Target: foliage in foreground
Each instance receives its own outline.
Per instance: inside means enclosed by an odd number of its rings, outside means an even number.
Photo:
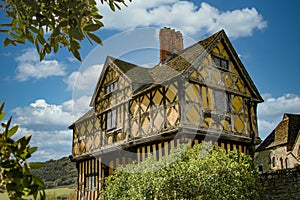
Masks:
[[[101,199],[121,199],[126,200],[151,199],[196,199],[209,200],[213,199],[224,200],[231,200],[235,199],[242,200],[257,199],[259,192],[259,179],[257,170],[250,157],[236,151],[232,151],[228,153],[223,149],[219,148],[213,148],[210,142],[199,145],[197,145],[190,149],[188,149],[183,146],[173,151],[170,155],[166,156],[161,161],[155,161],[152,156],[148,158],[143,162],[139,164],[134,163],[117,169],[112,176],[107,177],[105,181],[105,187],[102,191],[101,195]]]
[[[29,164],[27,160],[37,149],[37,147],[30,147],[29,144],[32,135],[27,135],[15,141],[12,137],[17,131],[18,127],[17,125],[11,128],[10,127],[12,117],[10,117],[7,123],[1,123],[2,129],[0,129],[0,193],[7,191],[8,195],[10,199],[22,199],[23,196],[33,195],[36,200],[39,193],[42,200],[45,197],[43,187],[44,189],[44,183],[36,176],[31,173],[30,169],[38,168],[41,165],[37,164]],[[0,107],[0,121],[5,117],[5,113],[3,112],[4,104],[3,102]]]
[[[86,38],[92,43],[93,41],[99,44],[103,44],[101,40],[94,32],[104,26],[101,21],[102,17],[99,13],[97,6],[97,0],[13,0],[1,0],[0,8],[4,11],[9,22],[5,24],[0,24],[0,31],[6,34],[7,36],[4,41],[4,46],[10,45],[23,44],[27,41],[34,44],[40,56],[40,60],[43,60],[45,55],[50,54],[53,50],[56,54],[60,47],[68,47],[68,49],[77,59],[82,60],[79,51],[81,41]],[[99,0],[102,4],[105,2],[109,5],[112,10],[121,9],[120,4],[126,5],[124,0]]]

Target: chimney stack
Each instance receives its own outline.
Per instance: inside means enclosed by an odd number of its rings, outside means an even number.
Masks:
[[[181,50],[183,49],[183,38],[181,32],[177,31],[173,30],[175,29],[166,28],[167,27],[160,29],[159,37],[160,39],[160,62],[162,63],[167,60],[167,59],[172,53],[176,53]]]

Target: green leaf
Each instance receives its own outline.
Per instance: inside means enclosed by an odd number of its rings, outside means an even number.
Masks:
[[[50,54],[51,52],[51,47],[47,42],[44,47],[47,54]]]
[[[113,11],[115,11],[115,8],[113,3],[109,3],[110,9]]]
[[[16,42],[25,43],[25,37],[20,35],[17,35],[11,32],[9,34],[15,39],[18,41]]]
[[[101,25],[97,24],[89,24],[91,25],[84,26],[83,29],[84,31],[89,32],[97,31],[100,27],[101,29]]]
[[[0,107],[0,120],[2,120],[5,116],[5,112],[3,112],[3,109],[5,104],[3,102]]]
[[[80,29],[76,28],[71,28],[73,29],[69,29],[69,32],[70,38],[73,38],[81,41],[82,39],[83,41],[84,37]]]
[[[40,44],[45,45],[46,41],[42,35],[38,34],[37,37],[38,40]]]
[[[30,134],[23,136],[23,137],[16,141],[17,147],[20,152],[24,151],[24,150],[28,144],[31,138],[31,135]]]
[[[92,33],[88,32],[87,33],[87,34],[89,37],[90,38],[94,41],[100,45],[104,45],[103,44],[100,38],[96,35]]]
[[[5,47],[9,45],[10,44],[12,44],[12,40],[8,38],[5,38],[4,43],[4,45]]]
[[[37,147],[33,147],[29,149],[28,148],[28,152],[31,154],[32,154],[39,148]]]
[[[39,30],[39,36],[40,34],[43,38],[44,36],[44,31],[43,27],[40,27]]]
[[[9,26],[9,27],[13,24],[9,23],[11,24],[0,24],[0,26]]]
[[[17,124],[16,126],[15,126],[9,130],[8,129],[7,136],[8,138],[9,136],[9,138],[14,135],[17,131],[19,127]]]
[[[102,19],[104,17],[97,12],[93,13],[92,16],[96,19]]]
[[[34,32],[34,33],[38,34],[39,32],[39,30],[35,27],[31,26],[28,28]]]
[[[71,40],[70,43],[72,51],[73,50],[78,50],[80,48],[80,44],[76,41],[75,40]]]
[[[29,42],[34,43],[34,36],[31,32],[27,31],[26,33],[28,41],[31,41]]]
[[[79,51],[77,50],[73,50],[71,51],[72,53],[75,57],[76,58],[80,61],[81,61],[81,57]]]
[[[42,61],[43,60],[45,56],[45,52],[41,51],[39,53],[40,57],[40,61]]]
[[[7,134],[8,130],[9,127],[12,119],[12,118],[11,116],[5,125],[6,131],[5,130],[6,134]],[[4,127],[4,126],[3,125],[3,127]],[[7,135],[6,135],[6,136],[7,136]]]
[[[121,10],[121,7],[116,3],[114,3],[115,6],[120,10]]]
[[[55,53],[57,53],[59,45],[58,44],[58,40],[59,39],[55,38],[54,37],[52,45]]]
[[[5,104],[3,101],[0,106],[0,112],[2,112],[4,108]]]
[[[3,112],[1,112],[0,115],[0,120],[1,120],[5,117],[5,113]]]

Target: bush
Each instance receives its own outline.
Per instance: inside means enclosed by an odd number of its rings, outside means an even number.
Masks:
[[[199,199],[208,200],[212,199],[231,200],[235,199],[242,200],[257,199],[260,188],[258,171],[252,161],[251,157],[247,156],[236,151],[227,152],[219,147],[213,148],[211,143],[200,144],[188,150],[186,146],[182,146],[172,152],[159,161],[154,161],[153,157],[150,157],[140,164],[130,164],[125,167],[121,167],[116,170],[113,175],[105,178],[105,187],[101,193],[101,199],[121,199],[126,200],[151,199]]]

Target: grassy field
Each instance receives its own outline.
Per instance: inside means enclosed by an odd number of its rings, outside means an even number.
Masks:
[[[66,197],[70,195],[70,194],[74,192],[74,188],[56,188],[52,189],[48,189],[44,191],[46,191],[46,196],[47,200],[56,200],[58,196],[59,197],[62,196],[66,196]],[[3,200],[9,200],[8,196],[5,192],[4,194],[0,193],[0,199]],[[32,198],[27,198],[30,199],[34,199]]]

